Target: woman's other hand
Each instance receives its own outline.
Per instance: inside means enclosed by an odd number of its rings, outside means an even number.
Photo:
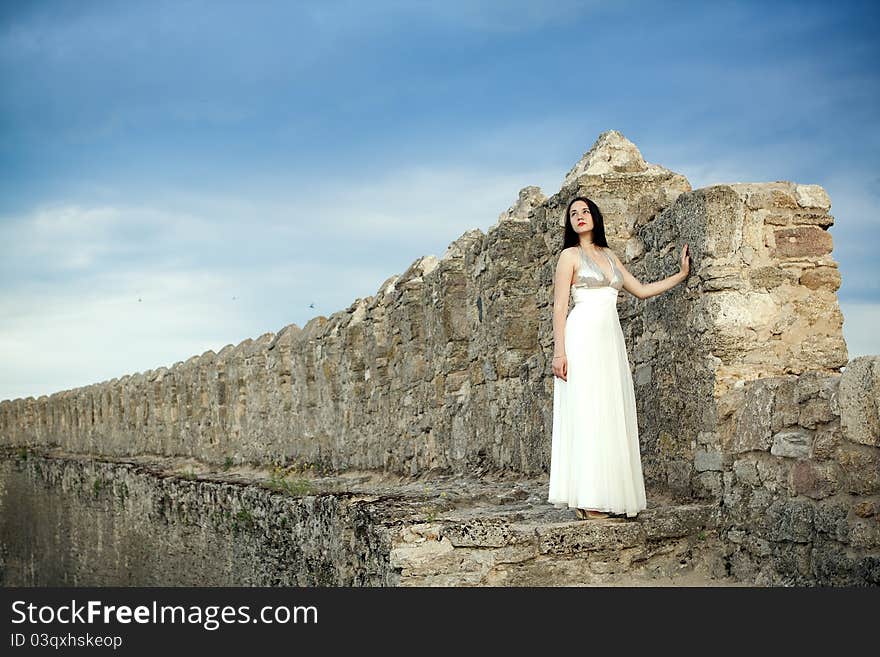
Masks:
[[[552,363],[552,371],[555,376],[567,381],[567,359],[564,355],[562,356],[554,357]]]
[[[681,261],[681,271],[686,277],[689,275],[690,267],[690,257],[688,251],[688,246],[686,242],[682,250]]]

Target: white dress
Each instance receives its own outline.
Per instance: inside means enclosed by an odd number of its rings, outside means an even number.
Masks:
[[[575,508],[592,509],[634,517],[647,506],[641,459],[634,390],[624,338],[618,317],[616,301],[623,283],[621,273],[608,253],[602,250],[611,265],[611,281],[579,245],[580,263],[571,291],[575,303],[565,322],[565,352],[567,360],[567,381],[554,376],[551,462],[548,502]]]

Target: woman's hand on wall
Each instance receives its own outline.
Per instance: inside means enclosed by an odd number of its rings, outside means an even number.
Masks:
[[[688,246],[686,242],[682,250],[680,271],[684,275],[685,279],[689,274],[690,270],[690,257],[688,251]]]

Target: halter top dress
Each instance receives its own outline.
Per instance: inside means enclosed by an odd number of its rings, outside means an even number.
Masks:
[[[575,304],[566,318],[564,335],[567,364],[567,380],[554,376],[551,459],[548,501],[557,505],[602,511],[634,517],[647,506],[642,467],[634,388],[625,342],[617,310],[618,293],[624,287],[622,274],[606,249],[601,249],[610,266],[610,278],[579,245],[579,265],[570,291]]]

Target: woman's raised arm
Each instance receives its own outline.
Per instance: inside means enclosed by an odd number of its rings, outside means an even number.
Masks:
[[[641,282],[627,270],[614,251],[608,248],[616,264],[621,272],[623,280],[623,288],[638,298],[643,299],[659,295],[684,281],[689,274],[690,263],[687,244],[682,248],[681,267],[679,272],[661,280],[645,284]]]

